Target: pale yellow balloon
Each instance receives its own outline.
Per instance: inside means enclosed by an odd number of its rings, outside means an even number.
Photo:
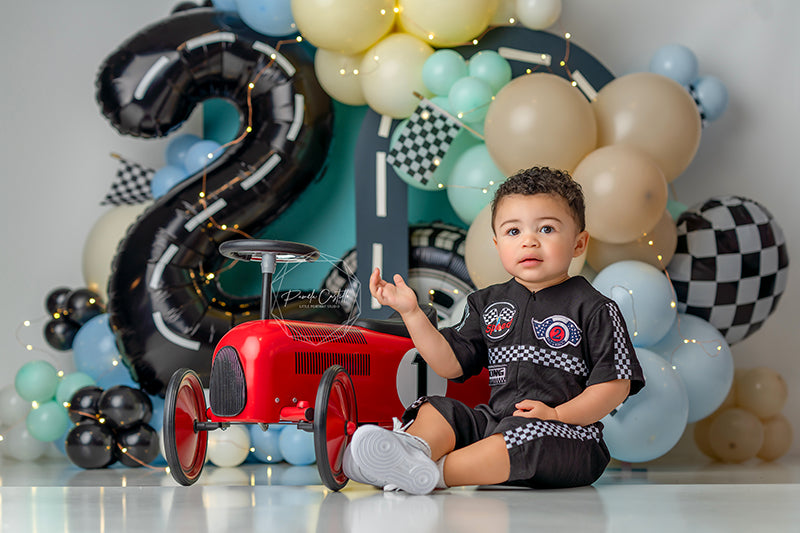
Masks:
[[[669,212],[665,210],[661,218],[652,230],[643,234],[635,240],[627,243],[609,243],[591,238],[587,253],[587,262],[598,272],[612,263],[625,260],[635,260],[647,263],[663,271],[674,255],[677,243],[677,227]]]
[[[621,143],[630,144],[638,147],[654,158],[669,183],[686,169],[694,157],[699,146],[702,124],[695,102],[686,89],[674,80],[655,73],[642,72],[619,77],[605,85],[598,93],[593,105],[597,117],[598,147]]]
[[[112,269],[112,262],[116,254],[119,243],[126,234],[129,227],[152,202],[141,204],[115,206],[104,213],[95,223],[88,233],[83,249],[82,260],[82,273],[86,287],[100,295],[104,302],[108,302],[107,285]]]
[[[712,450],[721,461],[729,463],[741,463],[756,456],[763,443],[764,437],[764,427],[758,417],[748,411],[738,408],[730,408],[719,413],[710,424],[708,438]]]
[[[366,105],[366,100],[364,96],[359,75],[359,70],[364,54],[349,55],[324,49],[318,48],[315,55],[315,73],[320,84],[327,94],[333,98],[343,103],[354,106]]]
[[[596,120],[591,105],[580,91],[563,78],[549,73],[534,73],[514,78],[500,90],[489,107],[484,125],[485,141],[490,154],[497,166],[507,175],[535,166],[546,166],[571,172],[584,156],[595,149],[597,138]]]
[[[700,451],[709,458],[717,460],[719,459],[711,447],[709,440],[709,430],[714,418],[713,415],[695,422],[693,434],[695,443]]]
[[[426,0],[398,0],[399,12],[398,25],[403,31],[416,36],[439,48],[466,44],[482,34],[491,21],[498,7],[499,0],[438,0],[434,1]]]
[[[361,80],[361,85],[366,102],[375,112],[395,118],[405,118],[411,115],[419,104],[419,100],[414,93],[429,97],[434,96],[426,87],[422,79],[422,68],[426,60],[434,51],[432,47],[412,35],[405,33],[391,33],[366,52],[361,63],[359,76]]]
[[[322,48],[346,54],[352,54],[363,52],[377,42],[392,29],[395,21],[394,0],[291,0],[291,7],[294,20],[302,36],[318,48]]]
[[[770,368],[762,367],[756,367],[744,372],[735,383],[736,389],[736,401],[738,406],[751,412],[762,419],[770,418],[779,414],[787,401],[788,393],[788,387],[780,374]]]
[[[573,174],[574,179],[582,186],[586,204],[586,228],[590,236],[600,241],[619,244],[633,241],[643,234],[651,231],[660,220],[666,208],[668,196],[668,186],[663,174],[652,158],[637,148],[626,145],[612,145],[597,149],[586,156],[578,165]]]
[[[793,438],[793,433],[791,425],[784,415],[779,414],[774,417],[763,421],[764,429],[764,441],[756,456],[765,461],[772,461],[781,457],[787,453],[791,446]]]
[[[491,227],[491,205],[487,205],[477,215],[468,229],[465,245],[465,262],[471,278],[476,287],[483,288],[495,284],[504,283],[512,277],[504,268],[498,254],[494,241],[494,234]],[[586,252],[572,259],[568,272],[570,276],[575,276],[580,274],[584,266],[586,258]]]
[[[499,0],[497,8],[489,24],[491,26],[496,26],[513,25],[516,21],[516,0]]]

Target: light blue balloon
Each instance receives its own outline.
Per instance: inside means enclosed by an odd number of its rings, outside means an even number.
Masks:
[[[262,34],[269,36],[283,36],[296,33],[297,29],[291,9],[291,0],[235,0],[239,16],[248,27]]]
[[[236,2],[235,0],[212,0],[212,5],[213,3],[214,8],[220,11],[230,11],[235,12],[237,11]]]
[[[126,366],[121,362],[116,365],[111,367],[97,378],[97,386],[105,390],[114,386],[123,385],[135,388],[139,388],[139,384],[134,381],[127,366]]]
[[[92,318],[77,331],[73,343],[73,354],[75,365],[77,370],[88,375],[98,382],[101,377],[115,369],[115,363],[121,366],[121,356],[116,343],[116,338],[109,324],[109,317],[107,312]]]
[[[614,263],[601,270],[592,282],[597,290],[617,303],[621,311],[634,346],[648,347],[660,341],[670,329],[677,314],[677,306],[671,284],[665,274],[654,266],[638,261],[629,260]]]
[[[453,169],[447,190],[448,199],[454,211],[465,224],[470,225],[483,208],[491,201],[497,188],[506,178],[502,171],[496,166],[489,153],[485,143],[480,143],[468,149],[458,158]]]
[[[717,119],[723,114],[727,107],[728,103],[728,94],[726,86],[717,78],[713,76],[702,76],[693,83],[694,95],[696,97],[700,109],[704,115],[706,120],[713,121]]]
[[[163,427],[164,409],[164,397],[148,395],[152,405],[152,414],[149,422],[148,423],[151,427],[157,431],[161,431]]]
[[[43,442],[51,442],[62,436],[70,424],[69,416],[65,407],[54,400],[50,400],[31,410],[26,417],[26,426],[31,436]]]
[[[168,144],[165,153],[165,158],[168,165],[183,167],[183,163],[186,157],[186,153],[191,146],[203,139],[193,134],[178,134]]]
[[[316,460],[314,448],[313,434],[293,427],[282,430],[279,437],[279,449],[283,456],[285,461],[293,465],[306,465],[313,464]]]
[[[155,172],[150,182],[151,191],[153,198],[157,199],[169,192],[174,187],[186,179],[190,175],[183,166],[166,165]]]
[[[452,86],[448,94],[450,107],[458,118],[468,123],[483,123],[493,96],[494,92],[489,83],[482,79],[470,76],[466,76],[456,81]]]
[[[694,422],[702,419],[713,413],[727,397],[733,382],[734,374],[734,361],[729,347],[724,337],[715,327],[705,320],[694,315],[679,313],[673,327],[661,341],[648,348],[666,359],[681,377],[686,387],[689,403],[688,422]]]
[[[82,372],[74,372],[63,376],[57,387],[55,397],[57,402],[62,405],[66,402],[69,402],[76,391],[86,386],[96,385],[95,380],[87,374]]]
[[[221,145],[215,141],[209,140],[201,140],[194,144],[187,150],[183,165],[189,176],[201,171],[222,155],[223,150],[220,150]]]
[[[685,86],[694,81],[698,75],[698,61],[693,51],[685,46],[678,44],[669,44],[658,49],[651,58],[649,65],[650,72],[656,73],[670,78]]]
[[[425,86],[433,93],[440,96],[447,96],[453,84],[458,80],[468,75],[468,70],[467,63],[461,54],[451,49],[441,49],[436,51],[428,57],[423,65],[422,72],[422,79]]]
[[[645,387],[635,395],[630,397],[602,420],[604,439],[612,457],[621,461],[634,463],[653,460],[668,452],[680,439],[687,425],[689,402],[685,387],[679,375],[667,361],[648,349],[636,348],[636,354],[642,368],[646,383]]]
[[[512,70],[508,61],[495,51],[491,50],[483,50],[470,57],[468,64],[468,71],[470,76],[482,79],[490,85],[495,94],[511,80],[512,76]]]
[[[42,360],[35,360],[24,364],[17,372],[15,378],[15,388],[18,395],[26,401],[43,403],[53,398],[55,395],[59,380],[57,371],[53,365],[46,361]]]
[[[252,454],[262,463],[277,463],[283,461],[284,457],[280,447],[280,436],[286,426],[272,424],[265,432],[257,425],[250,425],[248,428],[250,435],[251,445],[253,448]]]

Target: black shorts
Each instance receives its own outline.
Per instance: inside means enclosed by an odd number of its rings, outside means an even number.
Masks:
[[[598,479],[609,463],[610,456],[602,437],[602,424],[598,423],[588,426],[577,426],[558,422],[512,416],[495,420],[483,406],[472,408],[454,399],[438,396],[418,398],[404,413],[403,420],[408,422],[414,419],[421,405],[428,402],[444,417],[453,429],[456,441],[455,449],[459,449],[495,434],[501,434],[505,440],[510,460],[510,479],[504,484],[537,488],[563,488],[590,485]]]

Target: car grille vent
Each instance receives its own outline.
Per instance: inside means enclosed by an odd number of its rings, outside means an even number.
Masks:
[[[238,415],[245,407],[247,399],[246,386],[244,372],[236,349],[230,346],[226,346],[219,349],[212,365],[210,380],[210,405],[213,413],[218,416],[231,417]]]
[[[296,352],[295,361],[295,370],[296,374],[317,374],[321,375],[327,368],[333,365],[341,365],[352,376],[370,376],[370,354],[364,354],[339,353],[323,352]]]
[[[356,328],[345,326],[306,325],[290,324],[286,324],[289,330],[293,339],[313,343],[336,342],[341,342],[355,344],[367,344],[367,340],[361,331]]]

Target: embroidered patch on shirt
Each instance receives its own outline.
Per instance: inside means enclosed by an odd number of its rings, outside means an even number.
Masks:
[[[535,336],[540,340],[544,340],[546,344],[552,348],[561,348],[568,344],[575,346],[579,344],[582,336],[581,331],[573,320],[563,315],[553,315],[541,321],[532,320],[532,324]]]
[[[488,366],[489,376],[489,382],[490,386],[501,385],[507,383],[507,365],[498,365],[494,366]]]
[[[483,318],[485,327],[484,332],[489,339],[498,340],[504,337],[511,329],[517,313],[516,307],[512,303],[506,302],[497,302],[487,306],[483,312]]]

